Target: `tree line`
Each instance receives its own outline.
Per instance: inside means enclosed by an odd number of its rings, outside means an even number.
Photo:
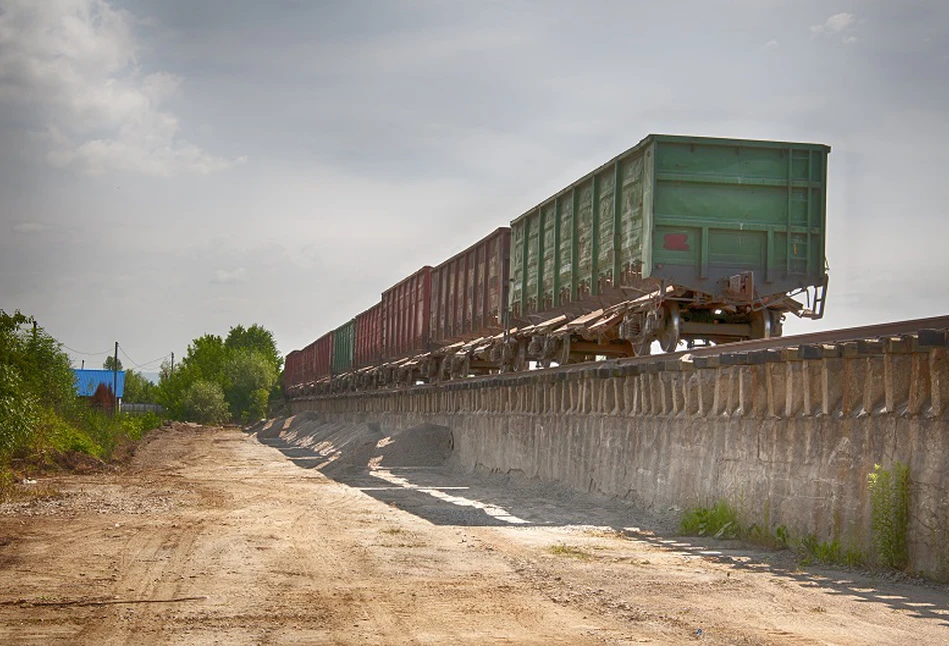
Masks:
[[[162,363],[159,383],[154,394],[154,401],[163,405],[172,417],[203,423],[216,423],[229,420],[244,422],[255,421],[267,416],[269,408],[279,406],[282,401],[282,393],[279,383],[283,362],[272,332],[259,325],[255,324],[246,328],[240,324],[231,328],[225,338],[212,334],[206,334],[193,340],[179,365],[172,367],[170,363]]]
[[[17,311],[11,314],[0,309],[0,491],[5,477],[9,480],[11,460],[43,460],[75,450],[106,460],[122,438],[137,439],[143,431],[158,425],[162,419],[155,416],[108,415],[77,398],[71,362],[62,345],[31,318]],[[231,328],[225,338],[209,333],[193,339],[179,365],[162,364],[159,383],[154,384],[138,372],[126,371],[124,401],[130,403],[155,403],[163,405],[169,418],[204,423],[218,423],[230,420],[242,422],[257,421],[283,405],[279,381],[283,362],[271,332],[258,324],[246,327],[239,325]],[[103,366],[108,369],[122,369],[121,363],[110,357]]]
[[[192,340],[183,359],[176,367],[166,360],[161,366],[159,383],[155,384],[135,370],[125,370],[124,403],[162,404],[171,418],[204,423],[218,423],[230,420],[244,422],[255,421],[266,416],[269,409],[282,403],[282,393],[279,383],[283,362],[272,332],[256,323],[246,328],[242,325],[233,326],[226,337],[207,333]],[[124,370],[121,360],[108,356],[102,366],[108,370]]]
[[[26,465],[56,463],[59,458],[72,452],[88,454],[100,459],[108,459],[117,445],[127,439],[138,439],[143,431],[159,424],[161,420],[154,416],[118,416],[106,414],[77,399],[71,362],[61,345],[31,318],[17,311],[11,315],[0,309],[0,495],[13,479],[12,463],[21,463]]]

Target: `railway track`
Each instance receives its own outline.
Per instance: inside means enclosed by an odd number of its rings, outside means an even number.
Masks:
[[[615,364],[619,366],[647,364],[657,362],[680,361],[689,357],[698,359],[725,356],[748,356],[757,353],[797,350],[801,359],[832,356],[838,353],[840,344],[863,342],[872,349],[888,340],[902,341],[908,337],[920,340],[922,345],[945,346],[949,340],[949,315],[883,323],[764,339],[760,339],[691,348],[670,353],[618,359],[604,363]],[[579,364],[563,368],[579,367],[588,364]]]
[[[358,391],[330,393],[314,396],[320,398],[350,397],[371,394],[381,394],[405,390],[446,388],[450,390],[467,388],[486,383],[516,382],[541,376],[546,379],[558,379],[558,375],[585,373],[604,377],[635,374],[660,369],[679,369],[688,362],[697,367],[709,367],[725,364],[741,365],[785,360],[789,358],[812,359],[843,356],[850,351],[858,353],[875,353],[883,350],[887,343],[900,344],[904,347],[946,347],[949,343],[949,315],[884,323],[788,336],[738,342],[679,350],[671,353],[611,359],[517,372],[478,376],[441,382]]]
[[[841,343],[855,341],[879,340],[906,335],[915,335],[924,330],[943,331],[949,330],[949,315],[877,324],[765,339],[751,340],[706,347],[694,348],[686,351],[696,356],[707,356],[726,352],[731,353],[773,349],[780,349],[798,346]]]

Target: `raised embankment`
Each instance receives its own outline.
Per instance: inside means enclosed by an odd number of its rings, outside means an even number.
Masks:
[[[877,463],[887,470],[900,463],[909,467],[909,569],[942,580],[949,579],[949,368],[945,330],[878,342],[855,342],[699,357],[577,367],[395,390],[295,399],[293,411],[312,410],[337,421],[378,423],[385,429],[397,430],[423,424],[442,425],[451,429],[455,453],[463,466],[558,482],[579,490],[617,496],[648,507],[709,505],[723,498],[740,511],[744,520],[773,530],[783,525],[791,536],[815,538],[872,555],[875,550],[869,477]]]

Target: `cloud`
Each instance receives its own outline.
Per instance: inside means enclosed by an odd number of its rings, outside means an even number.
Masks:
[[[840,13],[831,16],[826,20],[824,24],[812,25],[809,29],[813,37],[824,36],[831,36],[842,32],[850,27],[854,21],[854,15],[849,13]]]
[[[220,269],[217,270],[214,277],[210,283],[224,285],[245,283],[247,280],[247,273],[243,266],[232,271]]]
[[[239,161],[214,156],[181,137],[178,119],[161,105],[180,90],[182,78],[164,71],[143,75],[137,59],[133,30],[134,18],[125,11],[115,9],[105,0],[58,0],[54,1],[8,0],[0,12],[0,102],[23,105],[42,119],[43,139],[48,146],[48,164],[89,174],[123,171],[156,176],[171,176],[183,173],[203,174],[227,169]]]
[[[13,233],[24,234],[36,234],[44,232],[50,229],[50,227],[44,224],[36,222],[20,222],[14,225],[13,225],[11,229]]]
[[[775,39],[771,39],[766,43],[764,47],[767,49],[776,48],[779,46],[779,42]]]

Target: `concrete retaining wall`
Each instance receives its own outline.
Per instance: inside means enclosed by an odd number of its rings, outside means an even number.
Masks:
[[[447,426],[453,431],[455,451],[463,466],[563,483],[576,489],[617,496],[648,507],[687,507],[725,499],[741,510],[747,522],[787,527],[793,536],[810,535],[873,553],[867,478],[877,463],[888,469],[897,461],[908,465],[911,482],[910,543],[911,569],[938,579],[949,579],[949,364],[944,337],[935,347],[922,346],[915,337],[879,344],[856,343],[778,352],[770,351],[687,360],[678,360],[511,375],[402,390],[295,400],[293,410],[315,410],[342,421],[373,421],[394,430],[427,422]]]

